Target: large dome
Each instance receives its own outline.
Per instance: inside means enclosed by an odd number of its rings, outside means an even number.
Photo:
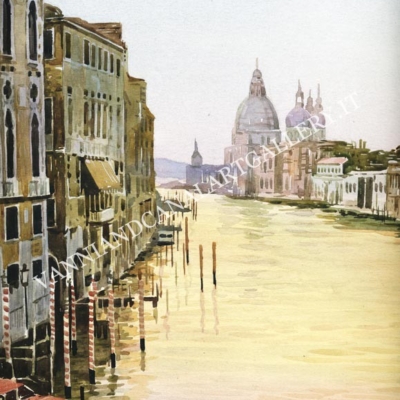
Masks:
[[[257,68],[253,73],[253,75],[250,86],[249,95],[240,105],[236,115],[235,126],[237,132],[263,132],[273,130],[279,130],[279,123],[276,111],[272,103],[267,97],[261,71]]]

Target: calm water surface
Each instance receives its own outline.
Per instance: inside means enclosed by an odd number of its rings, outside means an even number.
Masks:
[[[344,230],[317,210],[304,210],[247,200],[234,200],[216,196],[210,196],[199,201],[197,222],[190,220],[190,264],[183,275],[182,248],[175,249],[173,266],[170,259],[160,267],[154,262],[157,283],[162,276],[162,297],[155,310],[150,302],[146,303],[146,354],[141,354],[138,344],[138,315],[136,306],[123,312],[119,321],[118,367],[112,375],[108,366],[100,367],[97,373],[98,384],[86,398],[147,399],[375,399],[400,399],[400,290],[399,239],[389,233]],[[213,289],[211,247],[213,241],[217,242],[217,290]],[[200,292],[198,247],[201,243],[204,247],[204,293]]]

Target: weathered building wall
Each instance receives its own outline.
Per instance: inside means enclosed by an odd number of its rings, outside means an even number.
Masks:
[[[49,184],[46,174],[45,154],[43,56],[41,43],[43,39],[43,4],[41,0],[22,1],[1,1],[2,16],[1,20],[0,71],[1,103],[0,112],[0,160],[0,273],[3,277],[2,287],[9,286],[11,292],[9,297],[10,315],[10,337],[13,344],[12,361],[16,375],[20,377],[35,375],[40,368],[46,369],[47,358],[34,360],[38,326],[48,321],[48,288],[41,285],[48,270],[47,235],[47,198],[49,194]],[[10,377],[10,369],[4,361],[4,319],[1,315],[3,322],[0,327],[3,347],[0,351],[0,376]],[[30,346],[29,350],[16,352],[20,344]],[[23,274],[23,270],[29,271]]]

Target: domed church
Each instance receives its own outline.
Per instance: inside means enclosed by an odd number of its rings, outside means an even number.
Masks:
[[[281,139],[281,132],[279,128],[279,120],[275,109],[271,101],[267,96],[262,74],[258,67],[254,70],[250,84],[249,94],[240,105],[237,111],[234,128],[232,134],[232,145],[242,145],[251,144],[268,145],[274,138],[278,144]]]
[[[248,95],[238,107],[232,132],[232,144],[224,149],[224,165],[229,165],[235,178],[232,188],[232,193],[239,196],[283,194],[309,198],[312,190],[311,178],[313,163],[317,156],[319,146],[325,139],[325,120],[319,86],[315,104],[310,91],[305,105],[303,91],[299,80],[297,91],[295,95],[295,106],[287,115],[285,120],[286,128],[285,134],[282,135],[276,110],[272,102],[267,95],[262,73],[259,69],[257,61],[256,68],[253,72]]]

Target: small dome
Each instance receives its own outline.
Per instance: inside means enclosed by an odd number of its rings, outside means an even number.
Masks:
[[[326,121],[325,116],[321,113],[314,113],[312,116],[312,120],[314,125],[318,128],[324,129],[326,126]]]
[[[295,127],[297,126],[308,127],[310,126],[310,122],[308,121],[311,117],[310,113],[299,104],[289,112],[285,120],[287,129],[288,128]]]

